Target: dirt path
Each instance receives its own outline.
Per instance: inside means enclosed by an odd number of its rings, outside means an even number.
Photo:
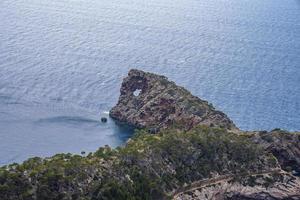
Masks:
[[[179,196],[185,193],[189,192],[206,187],[210,185],[213,185],[224,182],[227,182],[234,179],[234,178],[239,177],[254,176],[271,174],[276,173],[287,173],[279,169],[273,169],[275,170],[263,171],[255,173],[249,173],[233,174],[225,175],[214,178],[202,180],[194,182],[190,185],[179,189],[172,193],[170,196],[173,196],[173,199],[175,199]]]

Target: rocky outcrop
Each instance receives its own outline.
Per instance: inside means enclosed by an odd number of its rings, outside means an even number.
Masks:
[[[265,131],[257,132],[254,135],[254,142],[259,144],[263,146],[266,150],[273,154],[277,159],[282,168],[287,171],[291,171],[294,175],[300,175],[300,133],[296,132],[292,133],[278,129],[274,129],[273,131],[269,132]]]
[[[180,195],[174,198],[176,200],[207,200],[211,199],[216,200],[300,200],[300,179],[292,176],[288,174],[282,173],[284,174],[269,175],[251,176],[239,181],[228,181],[218,182],[218,184],[212,184],[202,188],[193,190],[186,193]]]
[[[178,86],[173,82],[168,80],[166,77],[134,69],[129,71],[128,76],[124,79],[121,87],[119,100],[116,106],[111,109],[110,114],[111,117],[117,120],[140,128],[144,128],[146,127],[155,132],[159,129],[163,129],[171,127],[175,127],[180,129],[187,130],[201,124],[211,126],[217,126],[231,130],[235,130],[237,129],[233,122],[222,112],[217,110],[209,103],[193,95],[188,91],[182,87]]]

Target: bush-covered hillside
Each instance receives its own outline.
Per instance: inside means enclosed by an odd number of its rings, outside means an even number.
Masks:
[[[223,129],[201,127],[197,127],[187,132],[179,132],[175,130],[167,130],[158,134],[152,135],[143,130],[138,132],[125,146],[114,149],[103,147],[94,153],[84,156],[65,154],[59,154],[47,159],[32,158],[21,164],[14,164],[0,168],[0,199],[71,199],[130,199],[135,200],[158,199],[169,199],[168,195],[175,189],[198,180],[223,174],[253,172],[278,166],[276,160],[272,155],[265,153],[263,149],[252,143],[247,135],[238,135],[230,133]]]

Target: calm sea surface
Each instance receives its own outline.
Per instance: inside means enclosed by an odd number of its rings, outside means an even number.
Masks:
[[[100,116],[107,116],[107,111],[117,102],[121,81],[130,68],[137,68],[165,75],[194,94],[213,103],[217,108],[227,113],[240,128],[245,130],[262,129],[269,130],[278,127],[293,131],[300,130],[300,0],[123,0],[0,0],[0,165],[21,161],[32,156],[48,156],[61,152],[69,152],[76,153],[94,151],[100,146],[108,144],[114,147],[123,144],[131,134],[130,130],[118,126],[110,119],[106,125],[99,122]]]

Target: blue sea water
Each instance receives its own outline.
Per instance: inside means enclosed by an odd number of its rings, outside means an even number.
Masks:
[[[108,144],[114,147],[123,144],[130,136],[133,131],[118,126],[110,119],[106,125],[99,122],[100,116],[107,116],[107,111],[117,102],[121,81],[131,67],[165,75],[194,94],[213,103],[216,108],[223,111],[243,130],[268,130],[278,127],[292,131],[300,130],[300,0],[116,0],[0,0],[0,165],[20,161],[33,156],[49,156],[61,152],[69,152],[76,153],[94,151],[100,146]]]

